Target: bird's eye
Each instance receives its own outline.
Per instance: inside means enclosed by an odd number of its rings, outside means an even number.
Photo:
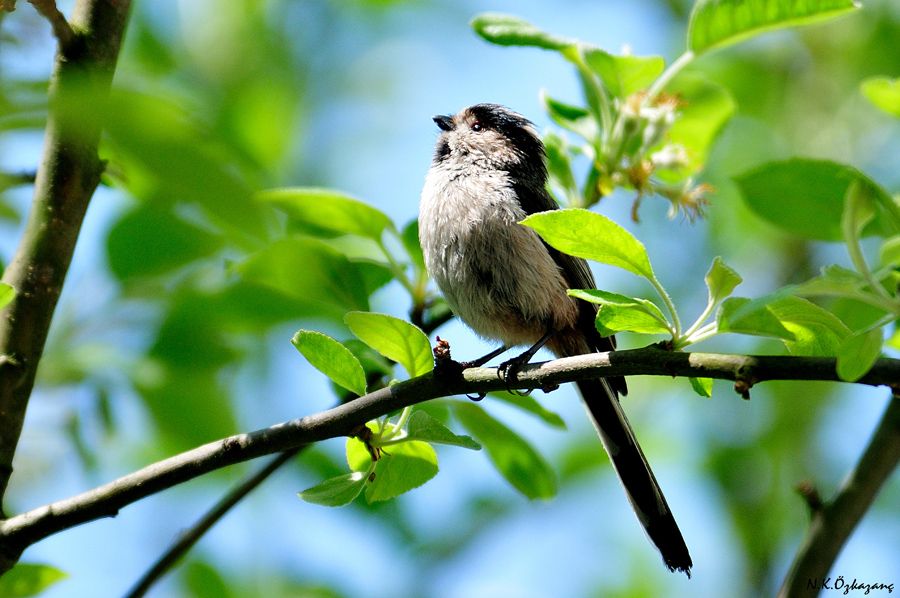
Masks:
[[[483,127],[481,123],[476,121],[471,127],[473,131],[477,132],[481,132],[483,129]]]

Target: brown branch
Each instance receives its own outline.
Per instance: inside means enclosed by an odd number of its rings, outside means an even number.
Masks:
[[[0,501],[5,494],[27,406],[53,314],[71,259],[81,225],[91,197],[99,182],[102,165],[97,154],[100,132],[98,122],[84,122],[83,112],[65,108],[77,97],[84,98],[85,84],[96,99],[108,93],[131,3],[127,0],[78,0],[72,20],[79,32],[59,48],[49,89],[51,110],[48,119],[42,161],[36,177],[33,203],[23,235],[13,260],[2,279],[17,290],[16,299],[0,313]]]
[[[55,0],[27,0],[34,6],[38,13],[48,20],[60,46],[65,54],[65,50],[70,47],[75,37],[75,33],[71,26],[64,16],[57,7]]]
[[[779,598],[790,598],[817,594],[841,549],[872,503],[880,490],[900,462],[900,398],[894,397],[889,402],[878,427],[854,470],[831,501],[814,512],[809,530],[789,572],[778,594]]]
[[[402,408],[439,397],[502,390],[508,385],[497,377],[496,369],[472,368],[455,377],[428,374],[381,389],[323,412],[263,429],[218,440],[161,461],[89,491],[21,514],[0,522],[0,552],[13,562],[26,547],[52,534],[98,518],[117,515],[118,510],[150,495],[218,469],[265,455],[288,450],[330,438],[345,436],[366,422]],[[835,360],[830,358],[785,356],[750,356],[668,352],[655,347],[640,349],[590,354],[525,366],[513,388],[545,388],[566,382],[603,376],[644,375],[709,377],[732,380],[743,379],[757,383],[768,380],[836,380]],[[858,383],[872,385],[891,385],[900,381],[900,359],[880,359]]]

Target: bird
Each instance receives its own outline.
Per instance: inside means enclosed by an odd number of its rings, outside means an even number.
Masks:
[[[587,262],[549,247],[534,231],[518,223],[528,215],[560,208],[547,191],[547,171],[545,147],[531,120],[500,104],[482,103],[467,107],[456,114],[432,117],[440,132],[421,195],[419,213],[419,236],[427,270],[456,316],[481,337],[502,343],[498,349],[465,366],[482,365],[514,345],[529,345],[527,351],[501,364],[499,371],[509,382],[543,345],[560,358],[615,349],[615,338],[602,336],[594,325],[598,306],[569,296],[566,289],[595,289],[595,281]],[[606,377],[576,382],[590,417],[638,519],[670,571],[681,571],[689,577],[693,563],[681,532],[620,404],[619,396],[628,394],[624,377]]]

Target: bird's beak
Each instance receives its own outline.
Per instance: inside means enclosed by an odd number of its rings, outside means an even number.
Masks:
[[[442,131],[451,131],[453,128],[452,116],[448,115],[438,115],[433,117],[433,120]]]

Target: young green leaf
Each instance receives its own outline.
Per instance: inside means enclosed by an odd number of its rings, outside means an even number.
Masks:
[[[634,56],[628,55],[618,56],[610,54],[599,48],[591,48],[584,51],[585,61],[592,71],[598,75],[611,95],[623,99],[630,95],[649,87],[665,68],[665,60],[660,56]]]
[[[533,397],[529,395],[521,395],[503,391],[492,392],[489,396],[509,404],[534,415],[549,425],[559,429],[566,429],[566,425],[563,419],[557,413],[547,409]]]
[[[437,456],[432,446],[426,442],[416,441],[408,441],[388,446],[382,453],[381,457],[375,464],[373,474],[366,479],[365,496],[369,503],[388,500],[422,485],[436,475],[438,471]]]
[[[424,258],[419,239],[418,232],[418,220],[411,220],[403,229],[400,236],[402,243],[414,266],[420,271],[424,271],[425,267]]]
[[[292,344],[314,367],[327,376],[338,385],[361,396],[366,393],[366,382],[365,373],[360,362],[352,352],[342,344],[329,336],[319,332],[304,330],[299,330],[291,339]]]
[[[764,31],[805,24],[828,19],[857,8],[861,5],[856,0],[697,0],[691,15],[688,30],[688,49],[698,54],[716,47],[722,47],[742,40]]]
[[[456,434],[439,421],[422,410],[415,410],[409,420],[407,430],[407,439],[425,441],[425,442],[457,446],[473,450],[480,450],[482,446],[469,436]]]
[[[863,81],[860,86],[861,93],[875,106],[885,112],[896,117],[900,118],[900,78],[892,79],[885,77],[872,77]]]
[[[859,183],[861,191],[872,197],[879,208],[874,219],[864,230],[864,234],[876,234],[887,237],[891,236],[893,228],[886,210],[881,207],[895,205],[892,197],[881,187],[855,168],[829,161],[806,159],[793,159],[785,161],[768,163],[738,176],[735,180],[745,201],[754,212],[772,224],[789,233],[807,238],[828,241],[839,241],[843,239],[841,224],[847,193],[852,183]]]
[[[352,472],[326,480],[297,494],[300,498],[307,502],[324,506],[342,506],[350,503],[362,492],[366,482],[366,473],[361,471]]]
[[[11,286],[5,283],[0,282],[0,309],[1,309],[11,302],[15,296],[15,289]]]
[[[690,377],[689,380],[692,388],[700,397],[709,398],[712,396],[713,378],[702,378]]]
[[[561,209],[531,214],[520,223],[535,230],[549,245],[567,254],[619,267],[651,280],[655,277],[645,247],[628,231],[607,217],[584,209]]]
[[[547,157],[547,164],[551,187],[557,187],[563,191],[568,202],[578,201],[579,197],[578,185],[572,171],[571,162],[566,143],[562,137],[548,132],[544,137],[545,152]]]
[[[879,260],[881,265],[885,267],[895,268],[900,267],[900,236],[896,236],[887,239],[882,245],[879,251]],[[0,298],[0,307],[2,307],[2,298]],[[2,297],[2,291],[0,291],[0,297]]]
[[[708,288],[709,300],[710,304],[715,304],[730,296],[733,291],[742,281],[741,276],[731,268],[725,264],[721,257],[717,256],[714,259],[710,268],[705,277],[706,284]]]
[[[482,407],[469,403],[456,402],[453,406],[456,417],[462,424],[486,449],[491,460],[503,477],[529,499],[549,499],[557,493],[557,482],[555,474],[550,466],[536,450],[523,438],[492,417]]]
[[[283,210],[296,223],[304,227],[307,232],[324,232],[332,234],[353,234],[379,241],[384,230],[393,226],[392,221],[381,211],[365,203],[342,193],[330,189],[297,187],[266,190],[257,194],[258,200],[275,206]]]
[[[820,356],[835,356],[843,340],[850,335],[850,331],[844,323],[833,314],[801,297],[783,296],[768,304],[769,308],[778,320],[795,338],[783,340],[788,351],[795,355]]]
[[[747,298],[733,297],[723,302],[717,314],[717,327],[719,332],[728,332],[790,340],[794,340],[794,336],[779,320],[770,307],[773,297],[764,297],[752,300]]]
[[[881,328],[877,328],[864,332],[860,332],[848,337],[841,343],[837,358],[837,373],[842,380],[853,382],[859,379],[870,369],[880,355],[883,341],[883,332]]]
[[[384,356],[401,364],[407,371],[410,377],[415,377],[433,370],[433,359],[430,344],[424,333],[417,327],[401,319],[385,314],[358,311],[345,314],[344,321],[354,335]]]
[[[580,290],[574,289],[568,291],[568,295],[600,305],[596,319],[596,325],[601,334],[608,336],[615,333],[625,331],[647,334],[671,334],[672,330],[664,315],[656,304],[646,299],[634,298],[599,290]]]
[[[575,41],[550,34],[540,30],[530,23],[518,17],[510,15],[497,13],[482,13],[473,18],[470,24],[474,31],[485,40],[492,43],[505,46],[529,46],[552,50],[562,50],[574,45]]]
[[[562,102],[549,96],[544,89],[540,91],[540,98],[550,118],[561,127],[570,131],[588,141],[593,143],[599,132],[598,126],[587,109]],[[545,135],[545,145],[547,140]]]
[[[39,595],[56,583],[69,576],[66,573],[55,567],[48,565],[32,563],[24,563],[20,562],[0,578],[0,596],[7,598],[24,598]]]

